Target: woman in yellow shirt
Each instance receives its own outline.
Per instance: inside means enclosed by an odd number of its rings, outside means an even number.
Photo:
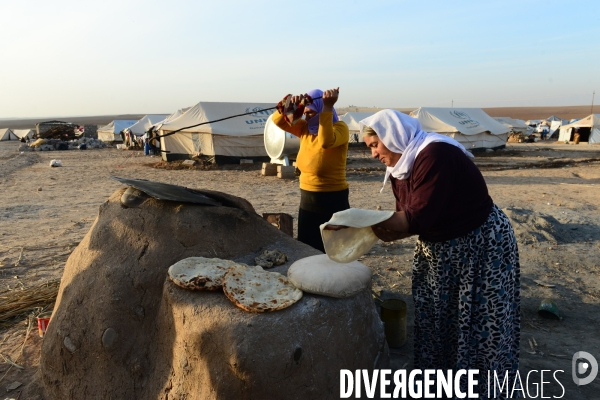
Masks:
[[[298,168],[301,172],[300,181],[301,197],[298,218],[298,240],[324,252],[319,226],[331,219],[333,213],[350,208],[348,199],[349,193],[346,178],[346,162],[349,137],[349,129],[345,122],[339,120],[333,106],[338,99],[339,88],[323,91],[316,89],[308,92],[307,95],[314,99],[321,96],[305,107],[304,114],[304,119],[292,124],[288,123],[280,111],[275,112],[272,118],[274,123],[282,129],[300,138],[300,148],[296,162]],[[292,96],[291,103],[298,104],[304,99],[304,95]]]

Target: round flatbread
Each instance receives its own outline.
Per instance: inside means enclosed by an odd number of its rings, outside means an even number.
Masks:
[[[291,284],[287,277],[276,272],[268,272],[263,270],[260,266],[250,267],[239,265],[229,269],[223,281],[223,289],[225,294],[235,305],[244,310],[250,312],[267,312],[284,309],[290,306],[302,298],[302,291]]]
[[[171,280],[177,285],[184,288],[194,290],[217,290],[221,288],[223,284],[223,279],[229,268],[239,265],[246,265],[229,260],[225,260],[217,258],[189,257],[174,264],[169,268],[168,273]]]
[[[358,261],[344,264],[333,261],[324,254],[322,254],[301,259],[294,262],[288,271],[287,275],[293,285],[308,293],[316,294],[339,298],[343,298],[352,296],[366,289],[370,284],[372,276],[372,272],[370,268]]]
[[[370,250],[378,240],[371,227],[392,217],[394,211],[381,211],[352,208],[340,212],[334,213],[330,221],[320,226],[321,234],[327,256],[333,260],[342,263],[347,263],[356,260]],[[348,228],[336,231],[330,230],[324,230],[325,225],[338,225],[347,226]]]

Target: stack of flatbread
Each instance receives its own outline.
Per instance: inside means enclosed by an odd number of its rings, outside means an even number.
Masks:
[[[280,310],[288,307],[302,298],[302,291],[297,288],[282,274],[264,271],[260,266],[250,267],[244,264],[216,258],[190,257],[180,261],[170,267],[168,273],[171,280],[177,285],[187,289],[196,290],[217,290],[222,288],[226,296],[238,307],[249,312],[266,312]]]
[[[298,289],[283,275],[275,272],[268,272],[263,270],[261,266],[250,267],[239,265],[230,269],[225,276],[223,284],[223,289],[226,296],[238,307],[250,312],[266,312],[279,310],[288,307],[302,298],[302,291]]]
[[[193,257],[189,257],[176,263],[169,268],[168,273],[171,280],[177,285],[184,288],[194,290],[217,290],[222,288],[223,283],[223,279],[229,268],[238,265],[246,265],[244,264],[236,263],[230,260],[225,260],[217,258]]]

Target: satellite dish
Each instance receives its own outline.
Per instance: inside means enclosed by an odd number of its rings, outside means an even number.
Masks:
[[[281,129],[272,120],[272,114],[266,122],[264,133],[264,145],[267,153],[271,159],[271,163],[286,165],[290,165],[288,157],[298,153],[300,146],[300,139],[292,134]]]

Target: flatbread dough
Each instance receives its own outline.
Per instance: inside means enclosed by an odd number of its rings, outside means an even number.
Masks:
[[[168,273],[171,280],[177,285],[184,288],[194,290],[217,290],[221,288],[223,284],[223,279],[228,269],[234,266],[246,264],[237,263],[233,261],[216,258],[193,257],[189,257],[174,264],[169,268]]]
[[[231,268],[227,273],[223,282],[223,289],[225,294],[235,305],[244,310],[250,312],[266,312],[284,309],[290,306],[302,298],[302,291],[292,285],[287,277],[277,272],[266,272],[260,266],[252,267],[239,265]]]
[[[324,254],[322,254],[301,259],[293,263],[288,272],[288,277],[292,284],[305,292],[339,298],[349,297],[369,287],[372,276],[372,272],[370,268],[360,262],[356,261],[344,264],[333,261]]]
[[[335,213],[328,222],[320,226],[321,234],[327,256],[333,260],[342,263],[347,263],[356,260],[370,250],[378,240],[371,227],[392,217],[394,211],[380,211],[352,208]],[[340,225],[350,227],[336,231],[330,230],[324,230],[325,225]]]

